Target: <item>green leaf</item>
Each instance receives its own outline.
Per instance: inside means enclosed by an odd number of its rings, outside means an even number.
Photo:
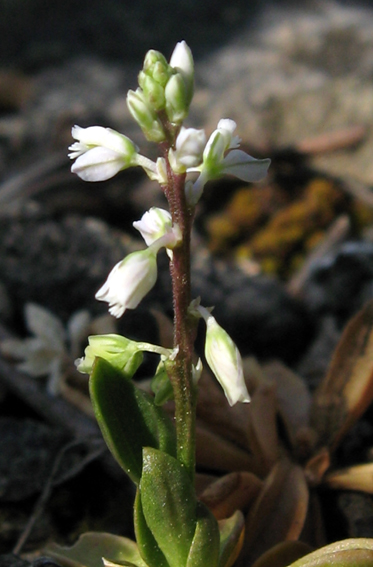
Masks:
[[[75,544],[71,547],[63,547],[53,543],[44,550],[46,555],[55,559],[63,567],[103,567],[102,557],[104,557],[113,563],[124,565],[129,563],[141,567],[147,567],[140,554],[137,546],[135,542],[127,538],[106,533],[95,532],[88,532],[81,536]]]
[[[134,507],[134,520],[136,540],[141,554],[143,558],[150,567],[170,567],[163,553],[160,549],[155,539],[146,522],[143,511],[140,492],[137,489]]]
[[[238,510],[229,518],[219,521],[220,539],[220,544],[219,567],[230,567],[236,560],[242,547],[244,535],[245,521],[244,517],[241,511]]]
[[[155,395],[154,402],[157,405],[162,405],[168,401],[174,398],[173,389],[169,378],[166,369],[165,363],[161,360],[158,366],[155,374],[151,382],[151,388]]]
[[[324,547],[304,556],[293,563],[289,567],[373,567],[373,539],[363,538],[356,538],[339,541]]]
[[[152,398],[140,390],[119,370],[115,368],[106,360],[97,357],[90,379],[90,393],[95,414],[105,440],[110,450],[120,465],[136,484],[140,481],[142,470],[142,450],[144,446],[157,448],[172,455],[176,455],[176,439],[174,427],[170,419],[160,407],[154,405]]]
[[[146,522],[160,548],[164,554],[169,564],[173,566],[182,567],[186,565],[189,552],[193,539],[197,520],[196,509],[197,503],[193,486],[186,470],[175,458],[160,451],[146,447],[143,453],[143,471],[140,486],[140,491],[143,511]]]
[[[215,518],[204,504],[198,502],[197,507],[197,522],[195,531],[188,557],[186,567],[210,567],[217,567],[219,560],[220,537],[218,524]]]

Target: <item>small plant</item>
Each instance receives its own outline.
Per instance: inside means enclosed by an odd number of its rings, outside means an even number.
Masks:
[[[75,126],[72,131],[75,142],[71,145],[72,171],[87,181],[102,181],[131,166],[141,166],[151,179],[158,182],[168,202],[169,211],[153,207],[134,225],[144,239],[147,247],[126,257],[115,266],[96,296],[98,300],[108,302],[111,315],[121,317],[127,309],[135,309],[157,280],[157,254],[164,247],[170,259],[174,313],[172,348],[139,342],[114,334],[91,336],[83,358],[77,361],[79,371],[90,374],[90,395],[97,420],[107,444],[119,464],[136,485],[134,512],[135,542],[123,537],[106,534],[85,534],[71,550],[52,545],[47,551],[62,564],[75,567],[117,566],[146,567],[230,567],[238,557],[244,540],[244,517],[238,506],[229,516],[218,521],[205,503],[197,499],[195,487],[196,437],[196,414],[198,382],[202,372],[202,362],[194,355],[194,344],[199,318],[206,322],[205,358],[213,374],[221,385],[230,406],[250,400],[244,377],[242,360],[236,345],[211,314],[212,308],[200,305],[200,299],[191,297],[190,240],[195,208],[208,181],[229,173],[245,181],[258,181],[266,175],[270,159],[257,160],[239,149],[240,139],[234,135],[236,123],[229,119],[222,119],[207,141],[204,130],[183,127],[193,97],[194,67],[191,51],[184,41],[176,46],[169,63],[161,53],[152,50],[147,53],[138,78],[140,88],[127,94],[128,108],[148,141],[157,143],[161,154],[156,163],[141,154],[135,144],[127,137],[112,130],[98,126],[83,128]],[[143,359],[143,352],[154,352],[161,357],[152,383],[153,396],[141,391],[132,380]],[[162,405],[172,398],[174,405],[172,420]]]

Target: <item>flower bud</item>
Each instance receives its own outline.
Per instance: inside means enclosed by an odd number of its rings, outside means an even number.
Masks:
[[[138,78],[139,84],[143,92],[145,98],[150,107],[156,111],[159,111],[165,108],[165,93],[164,89],[160,84],[155,81],[153,77],[141,71]]]
[[[149,246],[168,232],[172,230],[172,221],[170,213],[162,208],[152,207],[149,211],[145,212],[140,221],[133,222],[133,226],[140,232],[146,243]]]
[[[187,101],[187,95],[184,81],[180,73],[175,73],[169,80],[165,88],[166,108],[166,112],[169,119],[172,123],[180,123],[185,119],[188,114],[189,105]]]
[[[216,321],[214,317],[210,314],[208,310],[201,306],[197,306],[196,309],[205,320],[207,328],[205,346],[205,357],[210,368],[222,387],[228,401],[231,406],[239,401],[244,402],[249,402],[250,398],[246,386],[243,374],[243,369],[241,357],[237,347],[231,338],[226,332]]]
[[[152,288],[156,282],[157,276],[156,251],[149,248],[144,250],[134,252],[130,254],[123,260],[116,264],[105,283],[96,294],[96,299],[109,302],[109,312],[116,317],[122,316],[126,309],[135,309],[140,302],[144,297]]]
[[[194,63],[192,53],[185,41],[181,41],[176,45],[170,60],[170,66],[180,73],[184,81],[186,96],[186,104],[189,106],[193,96],[194,84]]]
[[[201,164],[203,150],[206,143],[206,137],[203,129],[185,128],[182,125],[175,144],[175,150],[169,149],[169,159],[172,169],[177,173],[183,173],[189,168],[196,167]]]
[[[70,151],[69,157],[76,160],[72,166],[71,171],[86,181],[102,181],[112,177],[121,170],[136,164],[137,152],[137,147],[129,138],[109,128],[105,128],[98,126],[94,126],[86,128],[82,128],[75,125],[72,129],[72,137],[78,141],[69,146]]]
[[[166,135],[161,122],[160,122],[155,111],[146,100],[141,89],[140,88],[135,91],[129,90],[127,96],[127,103],[130,113],[139,125],[147,139],[151,141],[159,143],[166,139]]]
[[[137,343],[122,336],[114,334],[107,334],[105,335],[95,335],[88,337],[89,344],[85,350],[85,356],[75,361],[75,363],[79,372],[90,374],[92,371],[94,362],[96,357],[103,358],[116,368],[122,371],[124,370],[129,371],[133,361],[138,364],[141,360],[134,361],[133,356],[140,351]]]
[[[153,50],[149,50],[146,55],[144,61],[143,68],[143,72],[152,77],[160,86],[165,87],[172,73],[172,71],[164,56],[160,52]],[[139,81],[140,87],[141,85]]]
[[[212,133],[203,152],[203,161],[201,165],[188,168],[186,172],[199,171],[200,175],[195,182],[192,189],[189,188],[188,195],[190,203],[195,205],[201,197],[204,186],[208,180],[217,178],[225,174],[230,174],[248,182],[257,182],[264,178],[270,164],[270,159],[256,159],[239,149],[240,138],[232,135],[237,125],[234,121],[229,119],[223,119],[219,121],[217,129]]]

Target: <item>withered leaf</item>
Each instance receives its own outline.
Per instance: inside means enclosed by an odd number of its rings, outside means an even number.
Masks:
[[[305,478],[301,467],[292,463],[286,459],[278,461],[265,481],[263,488],[248,513],[246,523],[246,537],[244,547],[244,554],[246,559],[255,560],[263,553],[280,542],[288,540],[296,540],[302,531],[307,512],[309,493]]]
[[[361,491],[373,494],[373,463],[364,464],[353,466],[343,469],[330,472],[325,476],[324,481],[329,487],[336,489]]]
[[[373,400],[373,300],[370,300],[364,307],[347,325],[335,351],[327,375],[320,385],[315,394],[311,410],[311,425],[317,432],[319,437],[318,446],[328,446],[332,452],[341,439],[349,429],[361,416]]]
[[[205,489],[200,498],[201,501],[205,503],[218,520],[230,517],[238,509],[245,512],[250,504],[257,496],[264,483],[254,474],[247,472],[234,472],[221,477]]]

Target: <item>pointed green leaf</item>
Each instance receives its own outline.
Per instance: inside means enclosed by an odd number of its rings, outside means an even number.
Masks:
[[[155,374],[151,382],[151,388],[155,395],[154,402],[157,405],[162,405],[174,397],[173,389],[169,378],[166,369],[165,363],[161,360],[158,366]]]
[[[188,474],[184,467],[174,458],[160,451],[150,448],[144,448],[143,457],[143,471],[140,486],[141,499],[145,520],[155,539],[170,565],[181,567],[186,565],[196,526],[196,507],[197,503],[194,490]]]
[[[219,521],[220,539],[219,567],[230,567],[236,560],[242,547],[244,536],[245,520],[242,511],[238,510],[229,518]]]
[[[172,454],[176,454],[176,445],[175,432],[172,422],[162,409],[154,404],[151,397],[137,388],[121,371],[115,368],[106,360],[97,357],[90,379],[90,390],[91,398],[96,417],[105,440],[114,457],[135,483],[139,482],[142,470],[142,450],[144,446],[150,446]]]
[[[206,567],[207,565],[210,567],[217,567],[219,560],[220,537],[218,524],[215,518],[205,505],[201,503],[197,503],[197,522],[195,532],[188,556],[186,567]]]
[[[46,555],[55,559],[63,567],[103,567],[102,557],[104,557],[110,561],[119,564],[131,563],[139,567],[148,567],[140,555],[138,548],[135,542],[127,538],[106,533],[99,533],[89,532],[82,535],[72,547],[64,547],[53,543],[44,550]]]
[[[134,507],[134,520],[136,539],[140,552],[143,558],[150,567],[170,567],[163,553],[160,549],[146,522],[143,512],[140,492],[137,489]]]

